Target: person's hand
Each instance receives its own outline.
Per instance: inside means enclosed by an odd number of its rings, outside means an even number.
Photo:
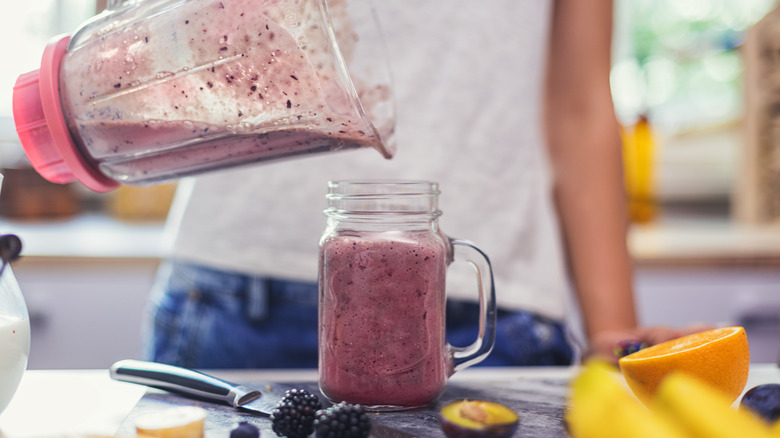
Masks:
[[[645,327],[641,327],[633,330],[623,331],[607,331],[598,333],[591,337],[589,347],[585,355],[585,359],[596,357],[616,364],[620,356],[618,351],[623,343],[630,342],[634,342],[638,345],[650,346],[671,340],[680,337],[714,328],[714,326],[703,324],[695,324],[680,328],[675,328],[663,326]]]

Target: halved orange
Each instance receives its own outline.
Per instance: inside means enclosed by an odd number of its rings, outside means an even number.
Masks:
[[[743,327],[728,327],[710,330],[682,337],[646,348],[624,357],[619,360],[620,369],[629,387],[639,399],[648,404],[655,394],[657,388],[664,377],[674,371],[683,371],[698,378],[723,391],[732,402],[738,398],[746,384],[749,370],[749,350],[747,337]]]

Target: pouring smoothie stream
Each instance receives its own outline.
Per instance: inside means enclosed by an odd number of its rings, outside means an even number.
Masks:
[[[43,176],[57,183],[78,179],[93,190],[104,191],[123,184],[147,184],[227,167],[327,151],[365,147],[375,148],[386,158],[393,157],[393,120],[388,83],[376,75],[366,79],[350,70],[365,23],[353,18],[354,7],[345,0],[149,0],[129,1],[84,24],[73,36],[56,39],[45,50],[41,69],[20,76],[14,91],[14,116],[20,138],[31,162]]]

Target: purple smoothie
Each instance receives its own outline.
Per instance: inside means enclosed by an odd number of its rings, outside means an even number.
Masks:
[[[370,405],[387,405],[410,407],[426,405],[441,396],[451,371],[451,364],[445,340],[445,276],[448,260],[448,247],[440,235],[429,232],[408,232],[403,234],[387,233],[357,237],[343,236],[326,238],[321,244],[320,279],[320,389],[331,400]]]
[[[338,132],[323,130],[288,127],[280,130],[255,133],[222,132],[216,127],[203,127],[191,122],[161,122],[138,124],[105,123],[101,127],[101,133],[115,143],[120,143],[127,149],[139,144],[148,151],[139,155],[125,154],[103,157],[99,164],[103,173],[117,180],[130,181],[157,182],[195,174],[207,167],[212,170],[259,162],[277,161],[306,154],[369,147],[377,143],[371,142],[376,136],[348,126]],[[176,144],[175,141],[181,141],[181,147],[161,147],[167,144]],[[192,136],[188,141],[181,136]],[[192,134],[196,129],[199,134]]]

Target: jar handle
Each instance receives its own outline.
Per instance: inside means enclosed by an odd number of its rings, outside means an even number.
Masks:
[[[492,350],[495,342],[496,332],[497,307],[493,277],[492,266],[486,254],[474,244],[465,240],[451,239],[455,260],[465,260],[474,267],[478,280],[480,314],[479,321],[479,332],[476,341],[467,347],[461,347],[449,346],[452,353],[453,367],[452,374],[484,360]]]

